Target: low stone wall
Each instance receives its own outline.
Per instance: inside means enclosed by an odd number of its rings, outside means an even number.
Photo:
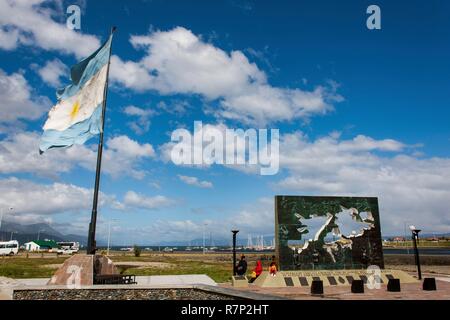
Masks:
[[[182,289],[68,289],[22,290],[14,290],[13,297],[14,300],[234,300],[240,298],[193,288],[184,288]]]

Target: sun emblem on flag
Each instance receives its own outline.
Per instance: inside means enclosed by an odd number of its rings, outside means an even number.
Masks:
[[[77,115],[79,111],[80,106],[79,101],[75,101],[74,105],[73,103],[72,109],[70,113],[71,120],[73,120]]]

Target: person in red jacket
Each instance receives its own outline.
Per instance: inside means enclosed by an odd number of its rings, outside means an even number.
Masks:
[[[256,263],[256,266],[253,272],[252,273],[251,277],[249,281],[251,283],[255,281],[258,276],[262,273],[263,269],[262,264],[260,260],[259,259]]]

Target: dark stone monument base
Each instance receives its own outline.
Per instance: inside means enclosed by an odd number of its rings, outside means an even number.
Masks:
[[[322,294],[324,293],[323,286],[323,281],[319,280],[314,280],[312,281],[311,290],[311,294]]]
[[[436,283],[435,278],[424,278],[423,285],[423,290],[428,291],[433,291],[437,290],[436,285]]]
[[[364,281],[362,280],[353,280],[351,286],[351,292],[354,293],[364,293]]]
[[[389,279],[387,286],[387,291],[392,292],[399,292],[401,291],[400,284],[400,279],[399,279],[391,278],[393,279]]]

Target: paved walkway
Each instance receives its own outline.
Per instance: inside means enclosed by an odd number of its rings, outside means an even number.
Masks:
[[[197,275],[176,275],[154,276],[136,276],[136,281],[138,285],[200,285],[204,285],[217,286],[217,283],[208,276],[199,274]]]
[[[264,294],[268,294],[277,296],[281,296],[292,299],[298,299],[315,300],[319,299],[342,300],[393,300],[450,300],[450,278],[446,277],[443,281],[437,278],[437,291],[422,291],[422,283],[405,284],[401,284],[401,292],[388,292],[386,285],[381,285],[381,289],[369,289],[365,286],[365,293],[361,294],[352,294],[350,286],[340,286],[336,287],[324,286],[324,295],[314,296],[310,294],[310,288],[302,287],[263,288],[251,285],[247,288],[235,288],[241,290]],[[231,284],[221,284],[222,287],[231,287]]]

